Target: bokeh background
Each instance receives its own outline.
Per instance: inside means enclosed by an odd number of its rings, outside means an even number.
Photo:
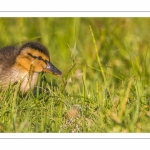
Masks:
[[[72,64],[74,59],[77,64],[74,70],[75,73],[78,74],[82,73],[83,69],[86,67],[87,78],[91,81],[98,79],[101,80],[101,72],[95,70],[88,66],[90,66],[99,69],[99,65],[97,62],[97,58],[95,48],[89,26],[91,26],[95,37],[96,44],[102,65],[106,70],[107,74],[111,74],[109,78],[113,78],[115,82],[119,82],[131,73],[134,65],[138,73],[142,73],[142,65],[147,65],[145,69],[145,75],[149,75],[149,66],[148,64],[150,35],[149,31],[150,19],[148,18],[0,18],[0,31],[1,35],[0,42],[0,48],[9,45],[14,45],[18,46],[25,42],[30,41],[37,41],[41,43],[48,48],[51,54],[51,61],[57,66],[61,69],[64,74],[68,72]],[[115,79],[112,75],[117,77]]]
[[[48,90],[48,94],[37,94],[37,96],[26,96],[24,99],[16,96],[17,105],[15,105],[17,112],[15,112],[16,120],[16,125],[12,119],[13,113],[8,105],[11,105],[11,98],[7,92],[2,97],[9,97],[9,102],[1,101],[2,116],[3,132],[90,132],[150,132],[149,122],[150,112],[149,102],[150,90],[149,86],[150,82],[150,23],[150,18],[111,18],[0,18],[0,47],[11,45],[19,46],[24,43],[30,41],[37,41],[47,47],[50,53],[52,63],[63,72],[64,79],[54,76],[46,74],[46,79],[50,84],[45,86]],[[73,121],[69,118],[75,118]],[[10,111],[9,116],[7,113]]]

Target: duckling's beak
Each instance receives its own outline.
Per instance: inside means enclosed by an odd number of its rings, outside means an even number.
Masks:
[[[62,74],[62,72],[55,67],[51,62],[47,62],[47,64],[46,69],[45,67],[43,71],[46,72],[48,72],[58,76],[61,76]]]

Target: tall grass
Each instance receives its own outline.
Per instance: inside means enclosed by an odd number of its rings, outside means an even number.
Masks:
[[[25,42],[32,40],[40,42],[49,49],[52,63],[60,69],[63,73],[63,77],[58,77],[48,74],[40,74],[37,85],[34,90],[22,95],[19,90],[19,85],[10,85],[0,93],[0,132],[26,132],[30,133],[35,132],[107,132],[150,132],[149,122],[150,116],[150,104],[149,99],[150,91],[149,87],[150,79],[150,68],[149,62],[150,58],[149,49],[149,28],[150,20],[147,18],[0,18],[0,31],[1,35],[0,42],[1,47],[8,45],[20,45]]]

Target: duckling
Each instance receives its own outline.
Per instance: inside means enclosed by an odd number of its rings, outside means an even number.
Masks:
[[[60,76],[62,75],[62,72],[55,67],[50,61],[50,58],[49,53],[46,47],[45,47],[39,43],[35,42],[28,42],[19,47],[10,46],[0,49],[0,86],[2,89],[7,87],[9,84],[20,83],[20,92],[25,93],[31,89],[33,89],[37,82],[38,77],[39,73],[44,72],[46,72],[51,73],[55,75]]]

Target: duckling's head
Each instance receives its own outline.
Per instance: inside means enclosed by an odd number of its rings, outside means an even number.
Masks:
[[[50,58],[48,50],[42,45],[36,42],[29,42],[22,45],[16,58],[16,65],[21,69],[19,70],[26,71],[35,73],[34,72],[38,73],[43,72],[48,72],[58,76],[62,75],[61,71],[60,71],[50,62]]]

